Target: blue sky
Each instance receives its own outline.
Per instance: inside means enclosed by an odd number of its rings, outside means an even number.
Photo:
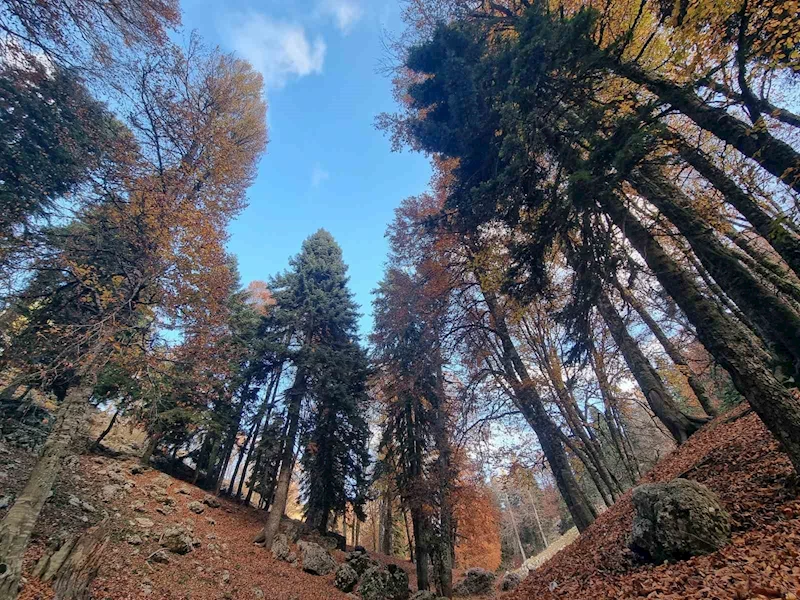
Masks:
[[[288,267],[288,258],[298,252],[303,240],[321,227],[330,231],[342,246],[356,299],[362,310],[361,331],[366,334],[371,325],[370,293],[382,275],[387,249],[383,233],[401,199],[425,191],[431,173],[425,156],[409,153],[392,153],[388,138],[374,127],[375,115],[395,108],[389,79],[378,71],[383,54],[382,32],[400,29],[398,0],[322,0],[213,2],[209,0],[183,0],[185,30],[197,30],[207,42],[249,60],[265,76],[270,144],[260,164],[257,181],[249,193],[250,205],[231,226],[229,250],[238,256],[243,283],[268,277]]]

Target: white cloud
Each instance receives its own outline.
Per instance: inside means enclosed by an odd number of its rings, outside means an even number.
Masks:
[[[310,40],[301,24],[275,20],[260,13],[251,12],[240,14],[233,18],[227,28],[227,35],[230,45],[238,55],[247,60],[264,76],[265,84],[268,89],[282,88],[290,79],[322,73],[326,48],[324,40],[318,36]]]
[[[315,164],[312,170],[311,179],[312,187],[316,188],[320,186],[322,183],[330,178],[330,173],[326,170],[319,164]]]
[[[321,0],[319,7],[320,12],[327,16],[332,17],[338,29],[344,34],[349,33],[356,22],[358,22],[363,15],[363,11],[357,0]]]

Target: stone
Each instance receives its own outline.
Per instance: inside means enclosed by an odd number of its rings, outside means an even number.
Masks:
[[[174,525],[164,530],[159,541],[160,545],[171,552],[182,555],[191,552],[194,545],[194,540],[191,532],[181,525]]]
[[[11,505],[13,498],[9,495],[0,498],[0,509],[4,509],[9,507]]]
[[[101,491],[102,497],[104,502],[109,502],[117,498],[122,490],[122,486],[115,484],[108,484],[103,487]]]
[[[145,472],[147,468],[143,465],[139,464],[136,464],[132,466],[131,465],[130,472],[132,475],[137,475],[141,474]]]
[[[277,534],[274,539],[271,549],[273,557],[279,560],[289,562],[289,557],[291,553],[288,538],[285,534]]]
[[[135,535],[129,535],[126,539],[126,540],[128,544],[137,546],[142,544],[143,542],[142,538],[138,535],[133,534]]]
[[[252,592],[256,600],[264,600],[265,596],[265,594],[263,590],[259,587],[252,587]]]
[[[337,569],[335,574],[334,585],[336,588],[345,593],[351,592],[355,587],[358,582],[359,577],[355,570],[348,564],[342,564]]]
[[[144,502],[140,501],[135,502],[131,504],[131,509],[132,509],[136,512],[145,513],[146,511],[146,506]]]
[[[365,572],[361,579],[358,591],[364,600],[407,600],[411,594],[408,585],[408,575],[401,569],[394,565],[389,565],[386,570],[380,567],[374,567]]]
[[[152,528],[154,526],[154,522],[148,518],[140,517],[135,519],[136,524],[141,528],[146,529]]]
[[[183,488],[179,488],[177,491],[178,494],[187,495],[191,495],[191,491],[187,488],[185,487],[181,487]]]
[[[480,568],[471,568],[466,572],[465,576],[454,588],[454,594],[460,596],[473,596],[491,594],[493,591],[495,579],[495,575],[487,570]]]
[[[730,517],[715,494],[705,486],[693,481],[679,478],[669,482],[641,485],[633,490],[632,498],[635,511],[629,547],[637,555],[647,561],[659,564],[669,560],[682,560],[711,553],[721,548],[730,540]]]
[[[165,564],[169,563],[169,558],[164,550],[159,550],[150,556],[149,560],[158,563]]]
[[[205,510],[205,506],[200,502],[196,501],[192,501],[186,506],[190,511],[197,514],[202,514]]]
[[[202,503],[212,508],[220,508],[221,504],[218,499],[214,496],[210,495],[205,495],[202,500]]]
[[[515,589],[523,582],[523,577],[517,572],[507,572],[503,577],[501,581],[501,591],[510,591]]]
[[[209,525],[214,526],[216,525],[216,521],[212,518],[208,517],[206,517],[206,521]]]
[[[166,516],[169,515],[174,512],[174,508],[170,506],[169,506],[159,505],[161,506],[157,506],[155,510],[159,513]]]
[[[368,570],[375,567],[380,567],[380,563],[366,555],[359,552],[353,552],[347,553],[345,560],[356,572],[360,577]]]
[[[411,595],[410,600],[437,600],[439,599],[434,592],[427,590],[420,590]]]
[[[303,570],[314,575],[326,575],[334,571],[337,567],[337,563],[326,549],[314,542],[300,541],[298,544],[301,554]]]
[[[228,570],[224,570],[221,576],[222,582],[226,584],[230,582],[231,577],[229,572]]]

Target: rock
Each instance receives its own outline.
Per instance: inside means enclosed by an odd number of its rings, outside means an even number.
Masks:
[[[490,594],[493,592],[495,577],[493,573],[481,568],[471,568],[466,572],[465,576],[454,588],[454,594],[460,596],[472,596]]]
[[[362,554],[366,554],[368,553],[365,547],[361,545],[357,545],[353,548],[353,552],[361,553]]]
[[[142,513],[146,512],[146,506],[144,502],[140,501],[135,501],[137,502],[132,503],[130,507],[136,512],[138,512]]]
[[[275,536],[271,549],[273,557],[279,560],[290,562],[288,557],[292,554],[290,548],[288,538],[285,534],[279,534]]]
[[[356,572],[360,577],[368,570],[375,567],[380,567],[380,563],[366,555],[356,551],[348,553],[345,557],[345,560]]]
[[[140,517],[135,519],[136,524],[140,527],[144,529],[148,529],[154,527],[154,522],[148,518]]]
[[[174,512],[174,508],[170,507],[172,506],[167,506],[161,505],[155,508],[156,512],[166,516],[169,515]]]
[[[216,525],[216,521],[212,518],[208,517],[206,517],[206,521],[209,525],[214,526]]]
[[[263,590],[259,587],[253,587],[252,590],[254,596],[255,596],[256,600],[264,600],[265,596],[265,594]]]
[[[411,594],[410,600],[440,600],[441,597],[437,597],[435,593],[431,591],[425,590],[415,592],[412,596]]]
[[[115,484],[108,484],[103,487],[101,493],[104,502],[109,502],[117,498],[122,490],[122,486]]]
[[[221,577],[222,582],[226,584],[230,582],[231,577],[229,571],[225,570],[224,570]]]
[[[160,540],[160,545],[171,552],[182,555],[191,552],[195,541],[190,531],[180,525],[174,525],[164,530]]]
[[[186,506],[189,510],[197,514],[201,514],[205,511],[205,506],[200,502],[196,501],[192,501]]]
[[[667,560],[682,560],[716,551],[730,541],[730,517],[721,505],[716,495],[703,485],[693,481],[679,478],[667,483],[644,484],[634,489],[632,497],[635,511],[629,548],[646,560],[659,564]]]
[[[169,558],[164,550],[157,551],[149,557],[149,561],[150,560],[157,563],[165,564],[169,563]]]
[[[130,473],[133,475],[138,475],[143,473],[146,471],[146,467],[144,465],[138,464],[134,464],[130,469]]]
[[[504,576],[501,582],[501,591],[508,591],[516,589],[524,579],[518,572],[507,572]]]
[[[177,490],[178,495],[179,494],[186,495],[191,495],[191,491],[186,487],[183,487]]]
[[[390,563],[387,567],[390,577],[387,589],[388,594],[387,597],[392,600],[407,600],[410,594],[408,574],[402,569]]]
[[[304,541],[311,543],[313,543],[322,547],[329,551],[339,549],[339,543],[338,539],[330,534],[322,535],[315,531],[310,532],[302,532],[298,539]]]
[[[205,495],[202,500],[202,503],[212,508],[220,508],[221,504],[218,499],[214,496],[210,495]]]
[[[0,499],[0,509],[4,509],[9,507],[11,505],[12,501],[12,496],[8,495],[1,498]]]
[[[358,591],[364,600],[408,600],[410,593],[408,586],[408,576],[401,568],[390,564],[386,570],[380,567],[373,567],[364,573]]]
[[[334,585],[335,587],[345,593],[351,592],[355,587],[358,581],[358,575],[354,569],[348,564],[343,564],[338,567],[335,574]]]
[[[138,535],[133,534],[135,535],[129,535],[126,539],[126,540],[128,544],[137,546],[142,544],[143,542],[142,538]]]
[[[303,541],[297,543],[301,553],[303,570],[314,575],[326,575],[334,571],[337,567],[337,563],[325,548],[313,542]]]

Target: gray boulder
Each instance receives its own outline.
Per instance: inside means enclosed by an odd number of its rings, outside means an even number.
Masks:
[[[196,501],[192,501],[186,506],[190,511],[198,514],[202,514],[205,510],[205,506],[200,502]]]
[[[175,525],[164,530],[160,540],[160,545],[171,552],[183,555],[192,551],[194,543],[194,539],[190,531],[181,525]]]
[[[487,570],[480,568],[471,568],[466,573],[464,578],[455,586],[453,591],[456,596],[474,596],[488,594],[492,594],[495,580],[495,575]]]
[[[303,569],[304,571],[314,575],[326,575],[334,571],[337,567],[337,563],[325,548],[313,542],[301,541],[298,544],[301,554]]]
[[[351,592],[355,587],[358,582],[358,575],[354,569],[347,564],[343,564],[338,567],[335,574],[334,585],[335,587],[345,593]]]
[[[658,564],[668,560],[682,560],[716,551],[730,541],[730,517],[721,505],[717,496],[706,487],[696,482],[679,478],[667,483],[645,484],[634,489],[632,497],[635,511],[629,548],[643,559]]]
[[[205,495],[202,500],[202,503],[212,508],[218,508],[222,505],[215,496],[211,495]]]
[[[512,571],[505,574],[501,582],[501,591],[508,591],[516,589],[524,579],[517,571]]]
[[[285,534],[279,534],[275,536],[271,549],[273,557],[280,560],[289,562],[289,557],[293,554],[290,549],[288,538]]]
[[[394,565],[389,565],[386,570],[380,567],[372,567],[364,573],[358,591],[364,600],[408,600],[410,593],[408,586],[408,575],[401,569]]]
[[[360,577],[368,570],[375,567],[380,567],[380,563],[370,557],[365,553],[353,551],[346,554],[345,559],[348,565],[352,567]]]

